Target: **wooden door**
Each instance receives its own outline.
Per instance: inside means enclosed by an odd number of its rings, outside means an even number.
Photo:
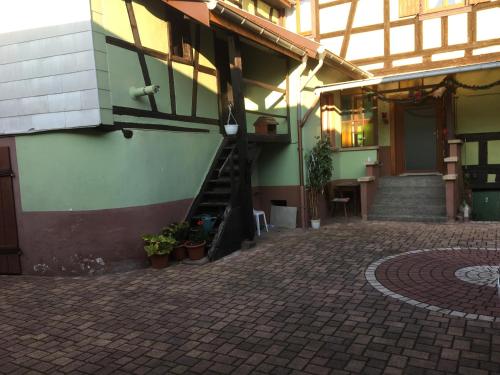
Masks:
[[[442,106],[441,100],[428,100],[424,103],[418,104],[405,104],[397,105],[395,111],[394,141],[395,153],[395,174],[412,173],[443,172],[443,150],[444,134],[443,130],[445,121]]]
[[[9,147],[0,147],[0,274],[21,274],[20,253],[18,239],[17,225],[13,186],[13,174],[11,166]]]

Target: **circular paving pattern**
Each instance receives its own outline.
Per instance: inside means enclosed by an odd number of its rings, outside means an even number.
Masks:
[[[383,294],[410,304],[433,311],[449,315],[471,319],[490,321],[500,321],[500,298],[497,294],[496,284],[500,267],[500,249],[479,249],[442,248],[438,249],[417,250],[383,258],[371,264],[366,271],[365,275],[369,283]]]

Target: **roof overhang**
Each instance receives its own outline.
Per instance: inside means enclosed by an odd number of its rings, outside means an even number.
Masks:
[[[211,0],[206,2],[194,1],[183,1],[161,0],[190,17],[206,25],[213,24],[238,34],[246,38],[297,60],[302,60],[305,56],[315,59],[325,56],[326,62],[332,67],[340,70],[350,77],[355,79],[372,77],[371,74],[328,51],[319,43],[284,28],[258,16],[249,13],[237,7],[221,1]]]
[[[349,89],[371,86],[394,82],[445,75],[466,72],[476,71],[489,69],[500,68],[500,61],[495,61],[493,62],[474,64],[429,70],[386,76],[375,77],[371,78],[353,81],[343,82],[316,87],[314,92],[318,95],[326,93]]]

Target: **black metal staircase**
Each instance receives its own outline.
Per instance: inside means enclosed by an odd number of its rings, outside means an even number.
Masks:
[[[256,144],[243,143],[241,139],[225,138],[221,144],[198,195],[194,201],[186,219],[191,222],[204,215],[215,218],[213,229],[209,235],[208,245],[208,259],[216,260],[239,249],[243,240],[253,238],[254,228],[248,228],[249,222],[248,217],[248,204],[252,205],[250,180],[251,166],[258,156],[259,148]]]

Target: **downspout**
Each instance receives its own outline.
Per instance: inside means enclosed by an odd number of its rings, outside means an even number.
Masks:
[[[301,84],[300,80],[307,66],[307,55],[303,57],[302,63],[299,68],[299,81],[297,101],[297,125],[299,166],[299,177],[300,215],[302,227],[304,230],[307,226],[306,221],[306,204],[305,189],[304,166],[303,146],[302,129],[302,105],[301,94],[307,85],[323,66],[325,57],[325,49],[321,47],[318,49],[319,59],[318,63],[308,76],[305,83]]]

